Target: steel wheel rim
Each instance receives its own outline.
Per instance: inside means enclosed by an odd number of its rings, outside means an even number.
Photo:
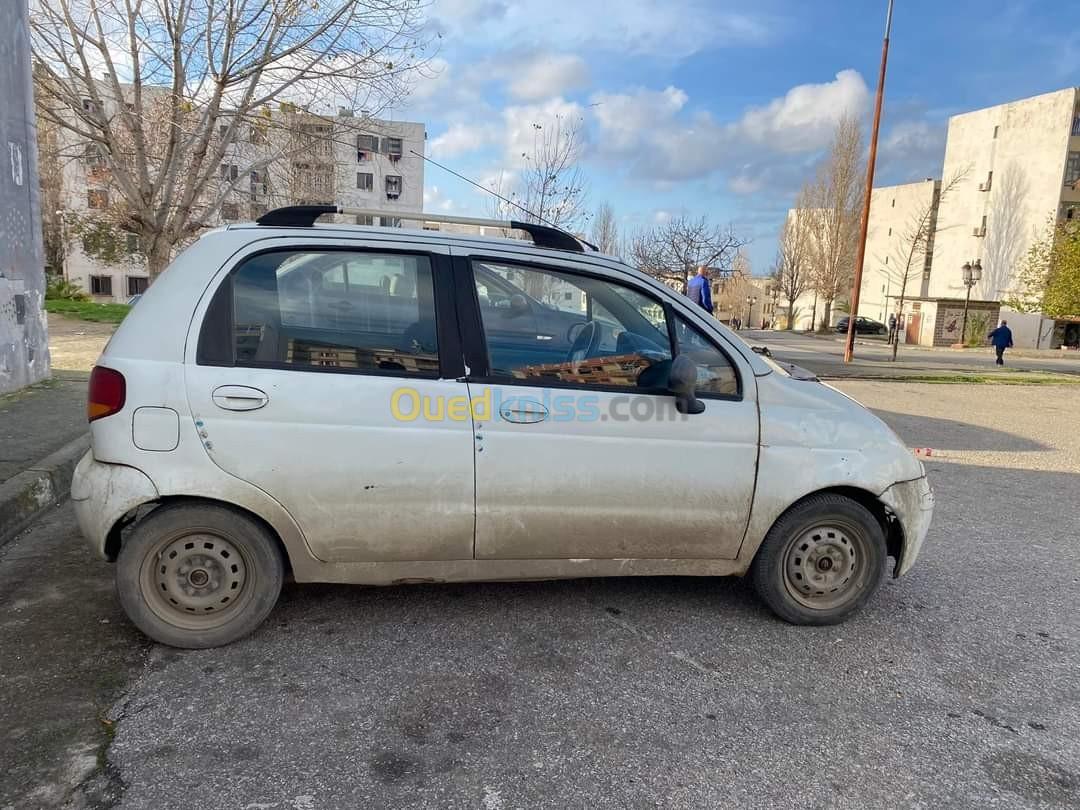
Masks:
[[[815,526],[795,536],[786,548],[783,559],[785,588],[790,596],[803,606],[818,610],[828,610],[841,606],[851,600],[865,585],[869,555],[866,542],[859,532],[835,524]]]
[[[140,572],[140,584],[149,607],[162,620],[174,626],[189,630],[210,630],[226,624],[250,601],[254,588],[255,571],[251,560],[242,547],[220,533],[207,529],[195,529],[162,538],[144,558]]]

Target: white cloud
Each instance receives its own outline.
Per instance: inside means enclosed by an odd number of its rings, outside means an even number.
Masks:
[[[542,136],[537,127],[550,130],[558,126],[573,126],[584,119],[584,109],[580,104],[558,97],[539,104],[506,107],[503,111],[505,158],[509,167],[520,168],[526,163],[524,155],[531,155],[538,140]]]
[[[521,100],[532,101],[563,95],[568,91],[582,87],[588,82],[589,72],[585,61],[579,56],[571,54],[540,53],[527,57],[509,68],[513,77],[509,84],[509,89],[512,95]]]
[[[893,125],[881,141],[879,155],[879,167],[889,178],[903,180],[927,177],[940,177],[944,156],[945,128],[943,124],[933,125],[924,120],[913,119],[901,121]]]
[[[433,185],[424,189],[423,196],[423,210],[426,212],[452,212],[456,207],[454,200],[448,197],[441,191],[439,187]]]
[[[604,148],[621,151],[634,148],[650,137],[654,129],[665,126],[686,104],[688,97],[684,91],[673,86],[669,86],[662,91],[639,89],[629,94],[596,93],[591,97],[593,114],[605,134]]]
[[[453,123],[446,131],[432,139],[429,144],[429,151],[432,156],[438,158],[456,157],[467,153],[476,151],[490,144],[498,139],[498,124],[473,124]]]
[[[838,72],[834,81],[817,84],[804,84],[791,88],[783,97],[775,99],[765,106],[748,110],[735,126],[736,132],[747,139],[785,152],[798,152],[823,147],[829,140],[838,119],[846,113],[861,115],[866,108],[869,97],[867,85],[858,72],[851,68]]]

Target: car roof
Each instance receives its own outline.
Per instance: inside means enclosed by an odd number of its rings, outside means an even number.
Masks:
[[[375,236],[383,239],[415,242],[419,240],[431,241],[436,243],[470,245],[489,245],[502,248],[524,249],[543,254],[584,257],[598,257],[625,265],[622,259],[616,256],[590,250],[584,252],[537,246],[530,241],[508,237],[500,237],[462,232],[448,232],[439,230],[358,225],[346,223],[316,223],[311,226],[290,226],[262,225],[252,222],[227,224],[222,230],[237,231],[251,230],[263,234],[286,234],[290,236],[310,235],[314,231],[325,235],[337,232],[358,235]],[[402,218],[408,217],[408,213],[401,213]]]

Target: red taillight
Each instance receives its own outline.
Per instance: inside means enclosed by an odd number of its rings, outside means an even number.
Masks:
[[[91,422],[120,411],[124,407],[126,396],[126,381],[122,374],[116,370],[96,365],[92,370],[89,381],[87,410],[88,420]]]

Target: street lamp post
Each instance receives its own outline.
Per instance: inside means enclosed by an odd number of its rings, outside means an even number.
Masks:
[[[752,310],[753,305],[758,301],[757,297],[748,295],[746,299],[748,307],[746,326],[747,328],[751,328]]]
[[[981,259],[976,259],[974,263],[966,262],[962,267],[962,277],[966,290],[965,304],[963,314],[960,341],[961,345],[966,344],[966,328],[971,291],[972,287],[976,285],[981,278],[982,274]]]

